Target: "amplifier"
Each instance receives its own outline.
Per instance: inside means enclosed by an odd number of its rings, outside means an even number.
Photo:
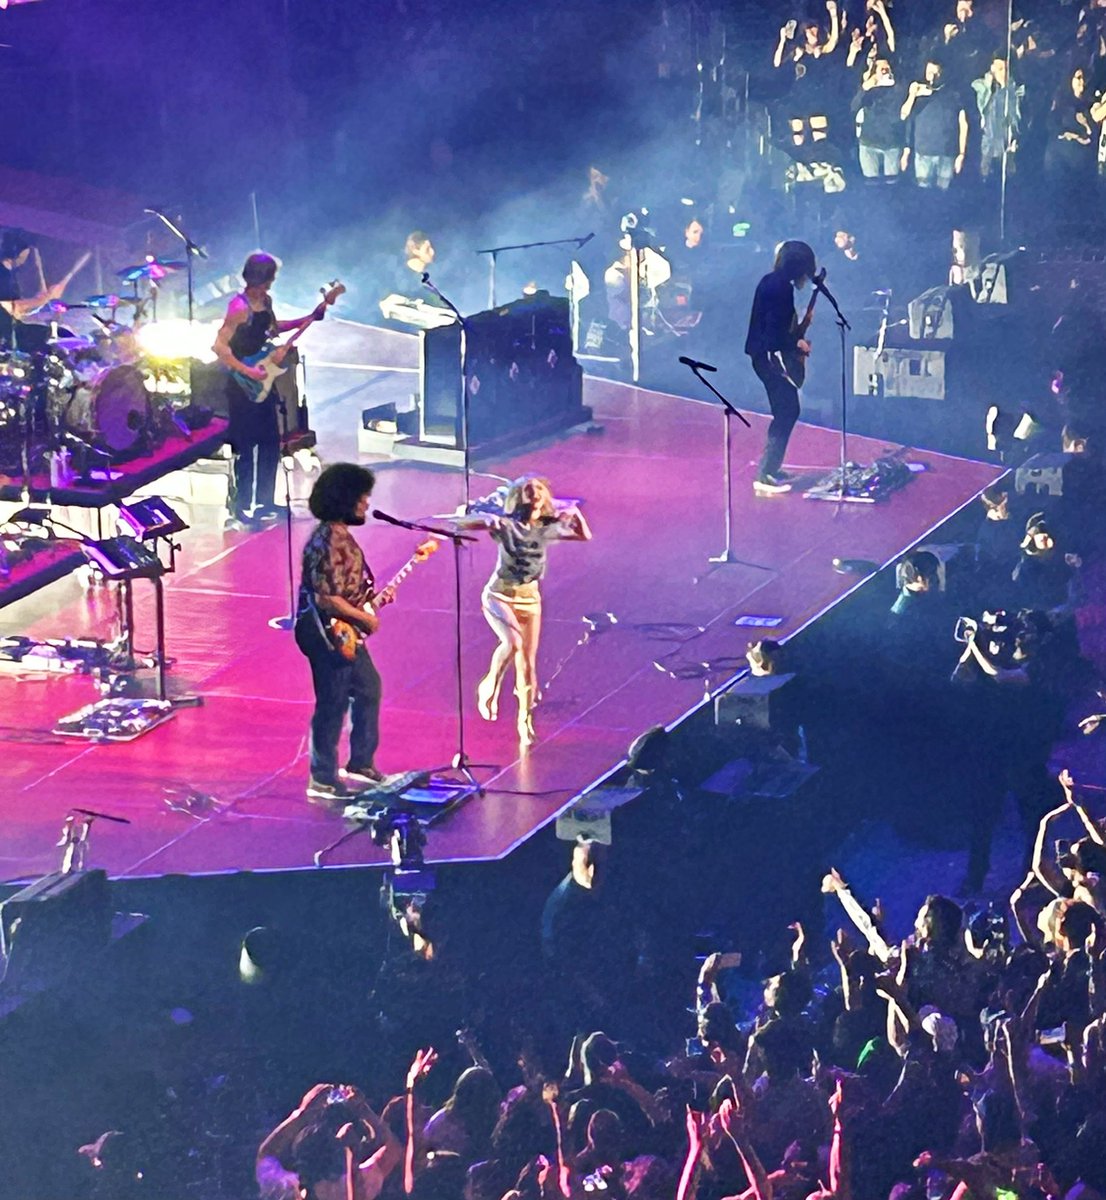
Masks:
[[[1015,474],[1015,489],[1018,495],[1059,497],[1063,495],[1065,469],[1072,457],[1069,453],[1041,453],[1033,456],[1017,467]]]
[[[964,336],[963,321],[966,304],[965,289],[946,286],[930,288],[909,303],[908,308],[910,338],[916,340],[941,340]]]
[[[947,372],[948,352],[943,350],[887,348],[877,353],[874,347],[854,346],[853,381],[854,394],[860,396],[889,396],[944,400],[948,394]]]
[[[1024,274],[1024,266],[1016,265],[1023,260],[1021,251],[1014,251],[1000,255],[991,255],[983,260],[979,276],[974,289],[976,301],[981,304],[996,304],[1007,305],[1014,301],[1014,289],[1011,276],[1016,276],[1020,269]],[[1025,295],[1026,284],[1023,277],[1019,290]]]
[[[106,947],[110,939],[112,915],[108,882],[105,871],[94,870],[86,872],[52,873],[14,894],[0,905],[0,954],[3,958],[5,991],[55,978],[68,969],[79,969],[96,952]]]

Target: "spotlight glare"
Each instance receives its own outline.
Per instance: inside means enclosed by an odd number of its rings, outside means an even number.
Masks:
[[[154,359],[173,360],[193,358],[205,363],[211,363],[216,361],[212,347],[220,322],[199,322],[189,323],[186,319],[172,318],[141,326],[135,335],[139,345],[145,354]]]

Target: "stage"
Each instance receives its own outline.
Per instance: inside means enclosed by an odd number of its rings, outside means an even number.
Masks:
[[[535,716],[539,742],[521,758],[514,734],[514,698],[505,687],[499,723],[487,724],[475,712],[475,687],[494,644],[478,601],[495,553],[486,537],[461,557],[466,752],[487,794],[470,797],[429,831],[428,861],[479,861],[506,855],[621,764],[634,737],[655,724],[677,724],[731,677],[747,642],[763,635],[785,639],[842,599],[861,579],[833,570],[834,557],[886,564],[963,506],[1000,473],[990,465],[920,451],[906,457],[926,467],[904,490],[879,505],[812,503],[795,494],[760,499],[752,494],[753,461],[763,442],[766,418],[753,415],[751,432],[735,427],[735,548],[744,563],[711,568],[708,558],[723,548],[722,413],[712,405],[589,378],[584,393],[599,426],[506,460],[480,464],[472,494],[489,493],[501,477],[532,470],[549,476],[557,495],[584,497],[594,541],[554,547],[544,588],[543,683],[569,655]],[[185,533],[177,573],[165,579],[171,695],[196,694],[204,701],[129,744],[93,744],[51,736],[53,722],[98,698],[90,677],[0,674],[0,726],[9,745],[0,774],[0,879],[32,879],[57,865],[56,839],[68,808],[78,805],[125,817],[131,824],[97,824],[89,863],[119,877],[313,869],[313,855],[343,832],[341,818],[306,803],[306,731],[311,709],[310,675],[289,634],[268,624],[290,606],[284,527],[226,534],[211,524]],[[453,560],[445,547],[409,577],[371,646],[385,684],[380,769],[395,772],[448,764],[457,747],[452,621]],[[69,578],[0,612],[0,632],[50,636],[110,636],[114,601],[104,590],[85,593]],[[422,465],[380,464],[374,505],[410,519],[453,510],[461,498],[461,476]],[[378,578],[386,578],[410,555],[418,536],[372,522],[359,534]],[[789,462],[832,467],[840,444],[834,432],[800,424],[791,440]],[[137,644],[153,646],[153,587],[135,584]],[[381,862],[385,855],[366,837],[357,837],[330,860],[332,867]],[[320,424],[320,451],[329,458],[347,453],[356,425],[347,421],[347,439],[331,438]],[[585,630],[584,615],[609,613],[618,618],[573,650]],[[854,437],[849,457],[869,462],[885,445]],[[192,814],[172,809],[190,791],[213,799]],[[740,616],[780,618],[772,629],[734,628]],[[312,524],[299,518],[294,525],[295,557]],[[721,660],[718,669],[703,671],[695,664]]]

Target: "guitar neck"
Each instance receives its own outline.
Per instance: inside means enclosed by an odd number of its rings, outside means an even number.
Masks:
[[[818,294],[816,291],[808,305],[803,318],[798,327],[798,332],[800,337],[804,337],[810,327],[814,313],[815,306],[817,301]]]
[[[411,572],[417,564],[419,560],[419,555],[417,554],[411,557],[393,576],[384,587],[378,590],[381,592],[396,588]]]
[[[816,286],[809,302],[806,308],[804,317],[797,327],[798,331],[800,337],[804,337],[810,326],[812,320],[819,295],[820,294]],[[815,280],[816,285],[824,278],[826,273],[824,269]]]
[[[310,325],[314,323],[314,315],[311,315],[302,322],[287,340],[281,344],[281,348],[286,349],[291,347],[300,338]]]

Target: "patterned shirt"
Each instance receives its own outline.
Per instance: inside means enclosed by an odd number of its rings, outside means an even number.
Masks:
[[[315,595],[339,596],[362,608],[374,593],[374,578],[366,563],[362,550],[347,526],[323,521],[314,530],[303,550],[299,610],[306,611],[314,602]]]
[[[509,515],[498,519],[489,531],[492,538],[498,545],[498,560],[493,579],[513,585],[521,585],[539,580],[545,573],[547,562],[547,550],[549,543],[567,535],[570,531],[565,522],[557,517],[542,517],[533,526]]]

